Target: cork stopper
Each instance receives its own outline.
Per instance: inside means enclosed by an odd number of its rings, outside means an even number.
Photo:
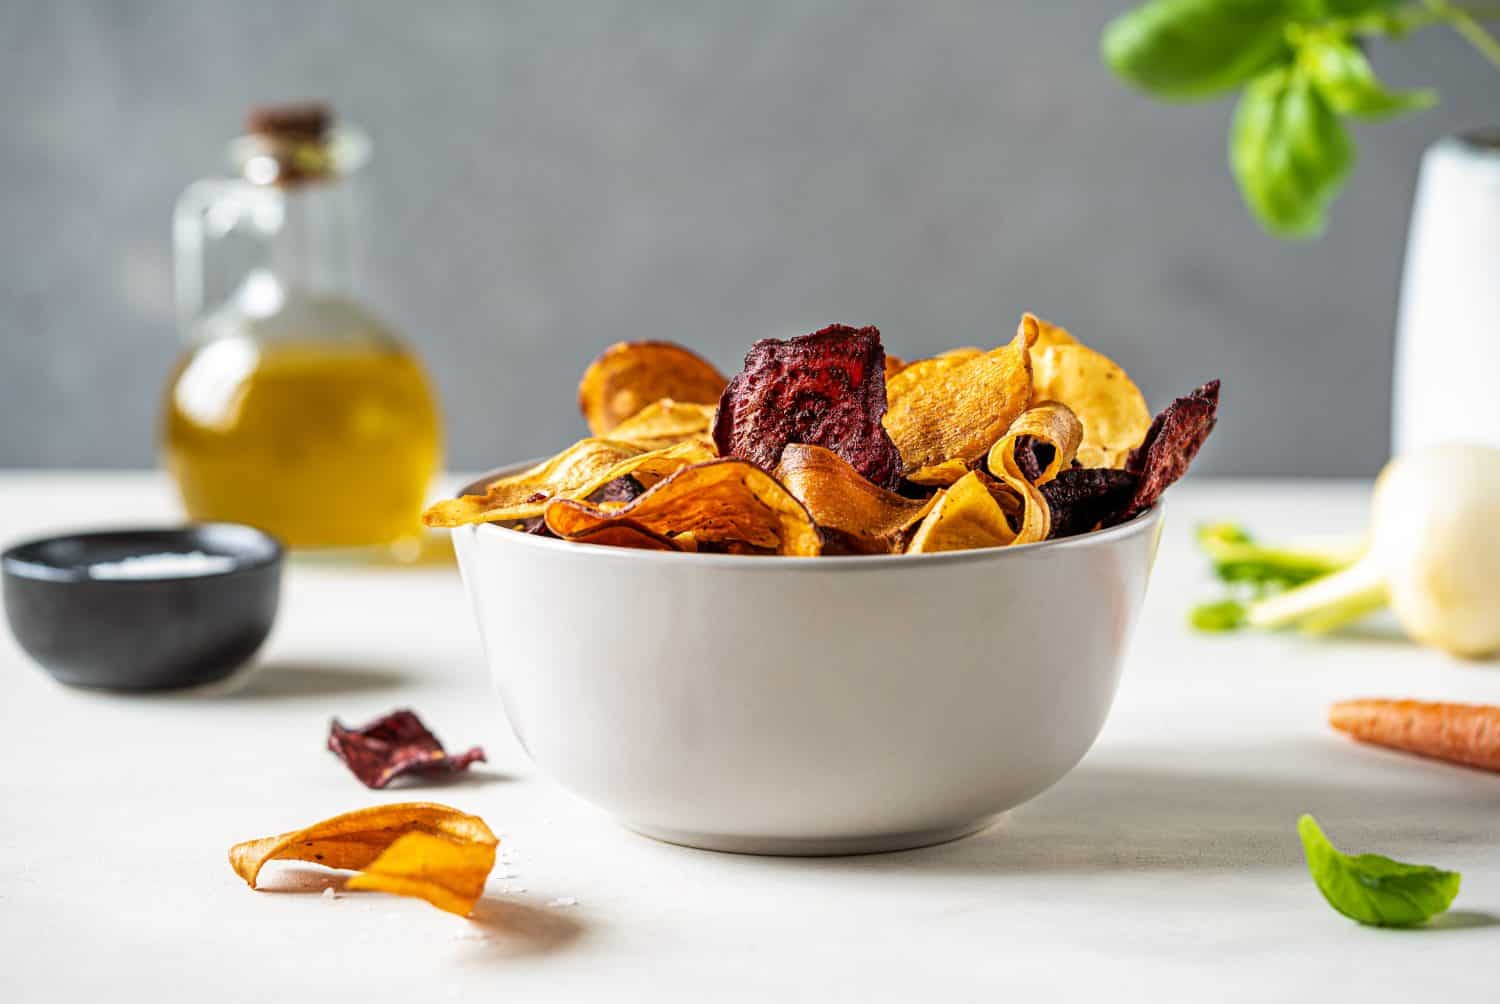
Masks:
[[[323,140],[334,125],[334,115],[332,109],[324,102],[301,102],[275,105],[254,106],[246,113],[245,124],[246,132],[268,138],[309,142]]]
[[[245,118],[246,134],[231,150],[246,179],[256,184],[289,188],[336,179],[340,172],[333,147],[336,136],[334,112],[323,102],[303,102],[251,107]]]

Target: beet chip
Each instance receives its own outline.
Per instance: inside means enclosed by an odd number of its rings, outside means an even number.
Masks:
[[[627,503],[642,495],[645,489],[639,480],[628,474],[611,480],[586,497],[585,501],[596,504],[612,502]]]
[[[473,762],[487,760],[482,748],[476,746],[459,755],[450,757],[439,741],[412,711],[403,709],[393,712],[358,729],[346,729],[336,718],[332,721],[327,747],[341,758],[359,780],[371,789],[384,788],[391,780],[408,772],[456,772],[464,770]]]
[[[1215,425],[1220,383],[1216,378],[1201,386],[1188,395],[1177,399],[1154,418],[1143,441],[1127,458],[1125,469],[1140,476],[1135,494],[1121,516],[1128,518],[1145,510],[1155,503],[1169,486],[1185,474],[1192,460]]]
[[[1054,479],[1039,487],[1051,511],[1050,538],[1066,537],[1090,531],[1099,524],[1113,524],[1134,496],[1139,480],[1138,476],[1128,471],[1108,468],[1071,468],[1058,473]]]
[[[854,328],[836,324],[811,334],[787,340],[763,339],[755,343],[745,357],[744,369],[731,380],[720,399],[712,434],[721,456],[750,460],[768,472],[776,470],[784,447],[792,443],[820,446],[834,452],[870,482],[892,491],[899,485],[903,471],[902,456],[881,423],[887,407],[884,354],[877,327]]]

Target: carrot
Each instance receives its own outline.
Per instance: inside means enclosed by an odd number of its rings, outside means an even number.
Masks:
[[[1358,740],[1424,756],[1500,772],[1500,707],[1493,706],[1383,699],[1365,699],[1335,703],[1329,711],[1329,724]]]

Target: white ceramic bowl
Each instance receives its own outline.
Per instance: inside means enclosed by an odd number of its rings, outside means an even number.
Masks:
[[[1160,506],[1126,524],[1074,538],[1017,547],[920,556],[785,558],[662,553],[566,543],[487,525],[457,527],[453,538],[495,683],[517,738],[542,770],[636,831],[667,841],[715,850],[775,854],[846,854],[899,849],[946,841],[974,831],[1059,781],[1088,751],[1106,718],[1155,554],[1161,520]]]

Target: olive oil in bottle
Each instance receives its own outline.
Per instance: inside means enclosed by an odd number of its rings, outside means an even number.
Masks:
[[[408,548],[421,532],[418,518],[441,458],[439,413],[430,382],[418,358],[389,328],[352,297],[349,260],[349,177],[366,159],[369,145],[359,133],[333,125],[326,109],[312,106],[253,111],[248,134],[231,147],[240,178],[194,184],[179,203],[174,227],[180,312],[190,347],[171,377],[164,404],[163,455],[192,519],[246,522],[275,534],[292,548]]]

